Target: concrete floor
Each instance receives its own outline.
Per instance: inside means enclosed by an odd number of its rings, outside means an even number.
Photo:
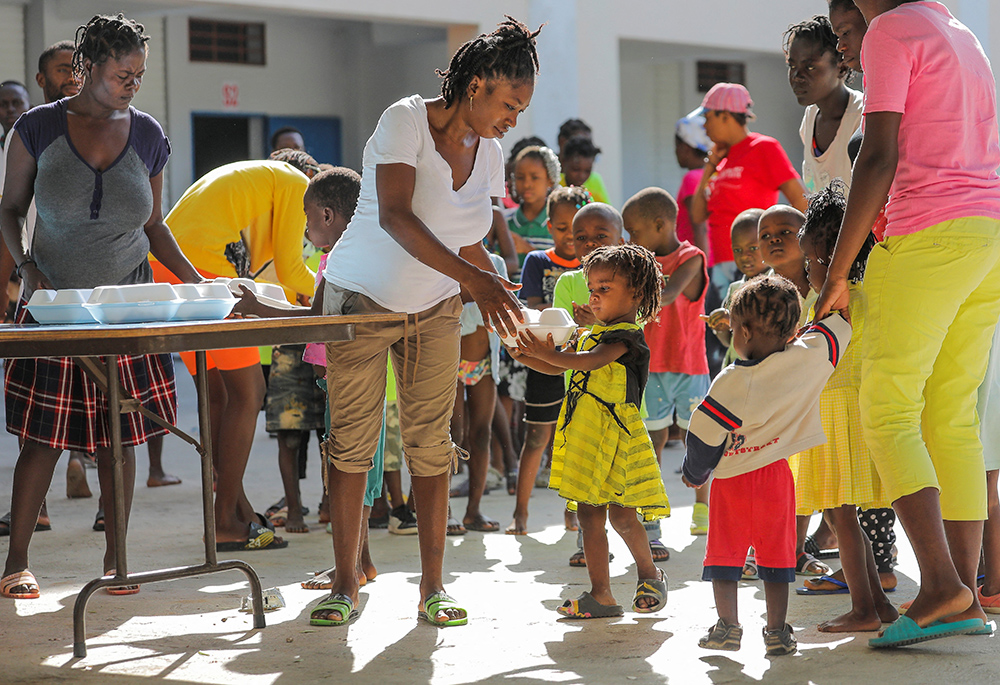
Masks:
[[[668,606],[658,614],[578,622],[561,621],[553,608],[589,587],[585,569],[570,568],[566,561],[575,548],[575,534],[562,529],[562,501],[552,492],[537,489],[532,501],[531,534],[523,537],[476,533],[449,539],[446,564],[448,590],[471,611],[468,627],[439,629],[417,622],[417,539],[374,531],[371,546],[380,575],[361,592],[361,618],[348,628],[313,628],[308,625],[309,606],[326,593],[302,590],[298,582],[332,563],[331,540],[315,520],[320,491],[318,451],[314,442],[308,479],[302,483],[313,531],[291,536],[288,549],[242,554],[260,574],[264,587],[279,587],[288,607],[266,615],[268,628],[254,631],[249,616],[236,611],[248,586],[239,572],[143,586],[138,596],[95,595],[87,610],[89,656],[80,660],[72,658],[72,605],[80,587],[102,571],[103,535],[91,530],[97,500],[67,500],[62,461],[48,497],[54,530],[36,534],[32,546],[32,568],[42,587],[41,600],[0,601],[0,682],[134,683],[150,681],[256,684],[330,682],[413,683],[699,683],[996,682],[1000,677],[996,638],[951,638],[891,652],[872,652],[865,643],[874,634],[821,635],[814,624],[847,609],[847,597],[791,598],[789,617],[799,640],[800,654],[769,661],[762,655],[763,594],[759,583],[743,583],[740,594],[744,639],[740,652],[709,652],[697,648],[697,640],[715,620],[710,584],[699,581],[704,539],[688,535],[692,496],[672,473],[682,454],[678,448],[665,453],[664,472],[675,515],[664,523],[664,539],[673,557],[662,565],[671,578]],[[130,570],[143,570],[198,563],[202,552],[197,455],[185,443],[168,437],[164,460],[168,470],[185,480],[179,487],[145,488],[145,453],[139,449],[139,479],[129,540]],[[262,417],[245,485],[252,501],[262,510],[280,495],[275,442],[264,433]],[[634,590],[635,574],[623,542],[611,533],[616,597],[627,606]],[[0,439],[0,507],[6,508],[17,442],[5,432]],[[901,535],[898,602],[914,597],[916,568],[906,540]],[[507,525],[514,501],[503,490],[484,499],[484,512]],[[193,386],[181,369],[181,427],[194,430]],[[464,510],[464,500],[454,499],[456,514]],[[0,538],[0,552],[5,552],[8,538]],[[88,472],[93,489],[97,472]]]

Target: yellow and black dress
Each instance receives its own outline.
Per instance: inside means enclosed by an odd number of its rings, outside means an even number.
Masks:
[[[560,413],[554,447],[549,487],[566,499],[596,506],[611,504],[641,509],[644,519],[649,520],[670,516],[669,504],[652,444],[640,415],[640,405],[648,374],[649,352],[640,327],[629,322],[610,326],[597,325],[580,337],[577,351],[587,351],[602,343],[623,342],[629,349],[617,360],[592,372],[574,371],[570,377],[568,391]]]

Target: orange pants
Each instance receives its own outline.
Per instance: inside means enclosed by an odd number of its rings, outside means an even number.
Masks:
[[[257,347],[241,348],[219,349],[206,352],[207,369],[231,370],[240,369],[260,364],[260,353]],[[177,284],[182,282],[161,263],[156,260],[151,262],[155,282]],[[191,375],[194,376],[196,371],[195,352],[181,352],[180,356]],[[215,279],[217,275],[198,269],[199,273],[208,279]]]

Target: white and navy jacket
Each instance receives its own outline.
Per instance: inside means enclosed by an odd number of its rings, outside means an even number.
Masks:
[[[695,485],[704,484],[714,470],[716,478],[730,478],[750,472],[825,442],[819,411],[820,395],[851,339],[851,325],[837,313],[813,325],[780,351],[760,360],[748,361],[739,360],[724,369],[714,381],[706,397],[694,413],[689,425],[683,472],[688,481]]]

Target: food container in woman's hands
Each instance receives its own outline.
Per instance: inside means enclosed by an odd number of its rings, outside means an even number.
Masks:
[[[515,321],[518,336],[522,330],[529,330],[534,336],[543,341],[551,334],[556,345],[563,345],[569,341],[577,325],[566,311],[560,308],[550,308],[543,310],[525,309],[521,310],[525,320],[524,323]],[[517,347],[517,336],[501,335],[501,339],[507,346]]]
[[[173,288],[177,295],[182,301],[173,316],[173,320],[178,321],[203,320],[216,320],[226,318],[231,312],[238,300],[232,294],[225,283],[206,282],[198,284],[175,284]]]
[[[88,289],[65,289],[63,290],[36,290],[30,298],[27,304],[28,311],[37,322],[43,324],[74,324],[95,323],[93,316],[84,306],[92,291]]]

